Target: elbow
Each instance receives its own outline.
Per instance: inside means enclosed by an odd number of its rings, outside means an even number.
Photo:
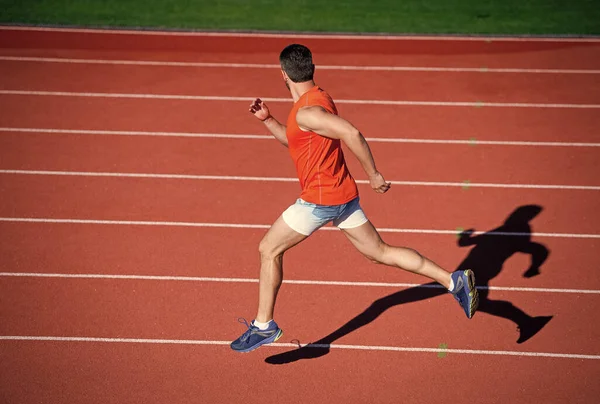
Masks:
[[[353,129],[347,131],[343,139],[346,144],[353,143],[359,143],[364,142],[364,139],[362,135],[358,129],[355,128],[351,128]]]

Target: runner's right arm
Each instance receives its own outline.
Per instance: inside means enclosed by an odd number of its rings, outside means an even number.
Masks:
[[[285,146],[288,147],[288,143],[286,133],[286,127],[287,126],[283,125],[272,116],[271,115],[267,105],[257,98],[250,106],[249,111],[260,120],[264,123],[267,128],[275,138]]]
[[[336,115],[329,112],[320,106],[308,106],[299,109],[296,116],[296,120],[300,129],[313,131],[319,135],[335,139],[339,139],[345,143],[348,148],[360,162],[365,172],[369,177],[369,183],[374,191],[380,193],[386,193],[389,189],[392,183],[385,181],[383,176],[377,169],[369,145],[359,130],[348,121]]]

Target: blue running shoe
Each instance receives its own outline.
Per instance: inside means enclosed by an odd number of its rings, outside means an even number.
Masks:
[[[456,300],[458,301],[468,318],[472,318],[479,305],[479,295],[475,285],[475,278],[474,273],[470,270],[461,270],[452,273],[451,276],[454,284],[454,288],[451,292]]]
[[[283,332],[273,320],[271,322],[266,330],[261,330],[254,325],[254,320],[249,326],[245,319],[238,319],[239,322],[245,324],[248,329],[244,334],[230,344],[232,349],[239,352],[249,352],[256,349],[262,345],[271,343],[277,341],[283,334]]]

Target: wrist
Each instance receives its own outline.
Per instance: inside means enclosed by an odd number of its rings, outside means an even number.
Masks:
[[[268,115],[265,119],[261,120],[264,123],[268,123],[266,122],[272,119],[275,119],[270,115]]]

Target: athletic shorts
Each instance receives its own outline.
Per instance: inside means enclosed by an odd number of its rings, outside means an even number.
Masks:
[[[335,226],[341,229],[349,229],[357,227],[367,222],[368,220],[361,208],[358,197],[345,204],[339,205],[319,205],[307,202],[299,198],[296,202],[283,212],[282,217],[285,222],[295,231],[301,234],[308,236],[321,227],[330,222]]]

